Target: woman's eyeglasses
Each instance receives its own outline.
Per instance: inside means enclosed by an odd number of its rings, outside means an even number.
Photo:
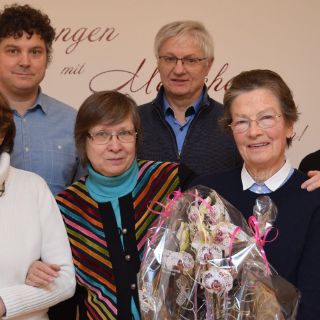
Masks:
[[[97,145],[107,144],[111,142],[113,136],[116,136],[119,141],[123,143],[130,143],[135,141],[136,140],[137,132],[133,130],[125,130],[117,132],[107,132],[102,130],[95,133],[88,133],[88,137],[94,141]]]
[[[241,133],[246,132],[250,127],[252,121],[256,122],[258,126],[262,129],[266,129],[274,127],[278,121],[278,119],[283,115],[279,114],[263,114],[259,116],[258,115],[257,119],[242,118],[239,118],[235,120],[230,124],[229,125],[234,133]]]

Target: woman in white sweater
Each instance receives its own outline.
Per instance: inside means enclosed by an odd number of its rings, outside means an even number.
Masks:
[[[12,112],[3,96],[0,93],[0,240],[0,319],[35,319],[48,319],[47,308],[74,295],[75,285],[75,277],[70,248],[64,224],[55,201],[45,181],[40,177],[33,173],[16,169],[10,166],[10,152],[12,151],[15,129]],[[58,263],[59,267],[58,275],[52,283],[44,288],[38,288],[25,284],[26,275],[31,264],[39,259],[49,264]]]

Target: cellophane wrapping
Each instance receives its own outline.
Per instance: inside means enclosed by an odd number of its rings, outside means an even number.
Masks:
[[[138,278],[140,306],[142,319],[149,320],[161,319],[230,320],[274,320],[295,319],[299,300],[299,292],[293,285],[280,276],[267,261],[263,247],[263,240],[269,232],[274,234],[276,230],[271,230],[277,213],[276,208],[268,196],[262,196],[257,199],[253,211],[252,219],[249,226],[240,212],[213,190],[202,186],[197,186],[182,193],[178,193],[166,204],[158,220],[158,224],[149,230],[148,239]]]

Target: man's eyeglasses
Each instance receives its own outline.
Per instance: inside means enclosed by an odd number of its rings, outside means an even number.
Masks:
[[[100,145],[107,144],[111,142],[113,136],[116,136],[119,141],[123,143],[130,143],[135,141],[136,139],[137,132],[133,130],[122,130],[124,131],[114,132],[110,133],[110,132],[103,131],[99,131],[95,133],[88,133],[88,137],[93,140],[96,144]]]
[[[166,65],[170,66],[174,66],[178,63],[179,59],[183,65],[186,66],[190,67],[198,65],[201,61],[207,60],[207,58],[206,57],[202,58],[196,58],[190,57],[178,58],[174,56],[159,56],[159,60],[163,61]]]
[[[260,128],[265,129],[271,128],[275,126],[277,122],[282,115],[280,114],[263,114],[259,116],[258,115],[257,119],[242,118],[238,118],[232,122],[229,126],[230,126],[233,132],[238,133],[242,133],[247,131],[250,127],[252,121],[255,121]]]

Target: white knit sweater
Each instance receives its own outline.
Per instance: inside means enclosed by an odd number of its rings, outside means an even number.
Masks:
[[[0,199],[0,295],[6,307],[6,316],[2,319],[31,320],[48,319],[47,308],[72,296],[75,288],[75,277],[70,248],[63,221],[56,203],[45,181],[40,177],[33,173],[16,169],[10,166],[10,155],[3,152],[0,157],[0,186],[5,182],[5,190]],[[31,264],[38,259],[48,263],[53,263],[61,266],[61,270],[55,282],[43,289],[32,287],[25,284],[26,274]]]

